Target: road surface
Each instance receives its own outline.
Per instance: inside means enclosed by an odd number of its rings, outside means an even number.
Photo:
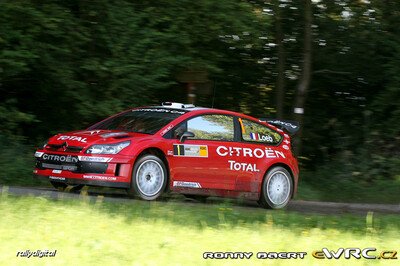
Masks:
[[[364,215],[370,212],[389,214],[400,214],[400,204],[372,204],[350,203],[321,202],[311,201],[293,200],[289,204],[286,209],[290,211],[305,213],[332,214],[357,214]],[[19,196],[26,195],[40,196],[55,199],[72,199],[81,197],[79,193],[65,192],[61,192],[51,188],[43,187],[27,187],[5,186],[0,186],[0,193],[6,193]],[[104,201],[113,202],[131,202],[133,203],[139,199],[129,199],[124,190],[115,189],[106,191],[106,192],[96,190],[95,188],[90,188],[86,191],[88,192],[88,197],[94,199],[98,196],[104,196]],[[175,201],[182,202],[182,204],[216,204],[226,199],[219,198],[208,198],[205,203],[198,202],[190,199],[186,199],[182,196],[178,195],[171,195],[171,196],[164,198],[163,201],[173,200]],[[256,202],[243,200],[231,200],[232,204],[237,208],[260,208]]]

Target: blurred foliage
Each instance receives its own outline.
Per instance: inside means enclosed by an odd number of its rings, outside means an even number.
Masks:
[[[6,123],[4,130],[14,134],[15,129],[21,129],[20,134],[34,138],[46,136],[58,131],[85,127],[101,118],[133,106],[160,103],[160,90],[167,90],[172,84],[176,83],[175,76],[180,70],[193,68],[204,69],[212,73],[222,72],[218,63],[227,58],[225,53],[233,38],[220,39],[219,36],[243,35],[242,32],[249,32],[236,45],[257,42],[257,35],[251,33],[261,27],[260,20],[255,21],[250,5],[240,1],[202,1],[194,3],[190,1],[162,1],[157,3],[158,7],[151,1],[132,2],[119,0],[115,1],[98,0],[89,2],[77,1],[1,1],[0,6],[0,27],[1,37],[0,76],[2,100],[0,106],[4,112],[0,118],[1,124]]]
[[[243,1],[239,0],[163,1],[141,1],[107,0],[84,1],[2,0],[0,6],[0,133],[9,145],[16,141],[27,148],[39,144],[53,133],[86,127],[104,117],[130,107],[158,103],[169,100],[186,102],[187,96],[183,84],[178,82],[177,75],[185,70],[207,71],[215,96],[214,107],[244,112],[259,117],[273,117],[275,113],[275,87],[277,75],[276,12],[280,13],[285,59],[285,118],[291,118],[296,85],[301,75],[304,16],[304,1],[259,0]],[[305,174],[304,181],[317,187],[322,183],[316,180],[337,180],[358,184],[374,184],[382,180],[395,182],[399,175],[400,113],[400,2],[395,0],[381,1],[344,0],[340,1],[313,1],[312,50],[312,79],[305,108],[301,164]],[[199,93],[196,104],[209,107],[213,101],[210,96]],[[25,150],[17,144],[14,149]]]
[[[49,182],[39,180],[33,177],[33,168],[35,161],[33,154],[36,147],[31,145],[23,144],[21,140],[13,140],[7,139],[0,135],[0,168],[5,169],[0,172],[0,184],[7,184],[27,186],[38,185],[48,185]]]

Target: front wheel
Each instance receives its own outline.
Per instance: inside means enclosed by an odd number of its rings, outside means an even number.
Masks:
[[[146,155],[137,160],[134,166],[131,182],[131,189],[127,192],[130,194],[134,193],[144,200],[154,200],[158,198],[164,191],[167,183],[167,171],[165,165],[162,160],[158,157],[153,155]]]
[[[289,172],[285,168],[281,167],[274,167],[268,171],[263,181],[261,194],[259,202],[261,206],[268,208],[276,209],[280,209],[285,207],[289,203],[293,190],[293,185],[292,178]]]

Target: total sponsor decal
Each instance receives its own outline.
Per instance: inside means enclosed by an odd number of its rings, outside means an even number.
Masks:
[[[173,155],[176,156],[195,157],[208,157],[208,146],[206,145],[190,145],[174,144],[173,147]]]
[[[179,181],[174,181],[173,184],[174,187],[180,187],[197,188],[201,188],[201,187],[200,183],[196,182]]]
[[[84,180],[85,179],[89,179],[100,180],[115,181],[116,179],[116,177],[110,176],[105,176],[89,175],[83,175]]]
[[[257,169],[257,164],[240,163],[232,160],[229,160],[228,162],[230,165],[230,170],[241,171],[255,172],[259,172],[261,170]]]
[[[85,143],[87,143],[87,138],[80,137],[76,136],[72,136],[62,135],[57,138],[57,140],[71,140],[80,142]]]
[[[250,148],[234,147],[218,146],[218,147],[216,151],[218,155],[223,157],[230,156],[235,156],[240,157],[238,156],[249,157],[255,157],[260,159],[263,158],[271,159],[278,158],[286,158],[283,152],[275,150],[273,150],[270,148],[260,149],[262,148],[256,148],[254,149]]]

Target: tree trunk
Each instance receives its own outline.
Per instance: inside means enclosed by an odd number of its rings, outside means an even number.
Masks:
[[[277,69],[276,92],[276,102],[277,118],[282,119],[284,116],[284,109],[285,87],[285,62],[286,58],[283,40],[282,19],[282,14],[280,10],[279,4],[280,4],[279,0],[275,1],[276,36],[276,42],[278,50],[277,52],[278,60]]]
[[[311,0],[304,0],[304,12],[305,16],[304,31],[304,48],[302,69],[302,73],[297,87],[297,91],[294,106],[294,116],[295,120],[299,122],[301,126],[296,138],[295,145],[295,151],[298,156],[301,154],[302,144],[303,122],[304,108],[306,100],[308,90],[311,80],[312,56],[312,17],[312,13]]]

